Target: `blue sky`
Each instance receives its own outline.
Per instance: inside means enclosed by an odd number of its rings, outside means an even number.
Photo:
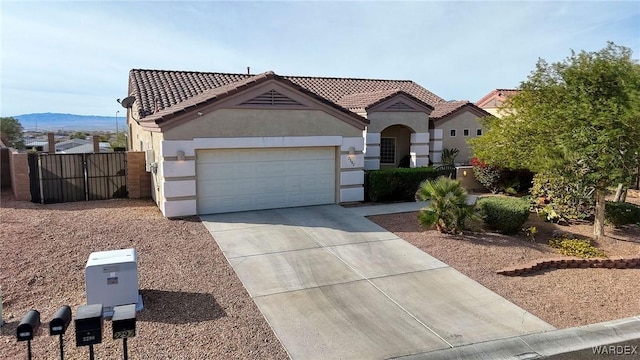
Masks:
[[[50,1],[44,2],[0,0],[1,33],[0,116],[40,112],[54,112],[114,116],[120,108],[115,99],[127,96],[128,71],[133,68],[243,73],[249,65],[253,74],[271,70],[282,75],[295,75],[396,79],[411,79],[443,98],[475,101],[493,89],[516,87],[533,70],[538,57],[554,62],[567,58],[571,49],[593,51],[605,48],[607,40],[632,48],[635,58],[640,58],[640,1],[575,2],[509,2],[503,1],[443,2],[421,1],[298,2],[130,1]]]

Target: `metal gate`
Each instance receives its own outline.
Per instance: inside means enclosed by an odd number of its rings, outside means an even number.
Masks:
[[[46,204],[64,202],[98,200],[127,197],[128,193],[126,189],[126,152],[114,152],[112,153],[56,154],[37,153],[39,154],[29,154],[31,202]]]
[[[439,166],[435,169],[438,171],[438,175],[448,177],[452,179],[456,179],[457,174],[457,170],[455,166],[451,165],[441,165],[443,166]]]

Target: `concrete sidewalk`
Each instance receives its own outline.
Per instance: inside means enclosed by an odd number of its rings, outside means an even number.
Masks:
[[[412,212],[417,211],[425,207],[428,203],[428,201],[423,201],[419,202],[404,202],[383,204],[368,205],[348,208],[352,213],[362,216],[380,215],[397,213]],[[470,205],[475,204],[478,198],[478,195],[468,195],[467,202]]]
[[[363,217],[362,209],[367,208],[368,214],[415,210],[419,203],[405,203],[412,205],[389,204],[385,210],[374,206],[348,209],[335,205],[270,210],[202,216],[202,221],[212,234],[238,276],[292,359],[382,359],[422,354],[500,339],[553,330],[553,327],[443,263]]]

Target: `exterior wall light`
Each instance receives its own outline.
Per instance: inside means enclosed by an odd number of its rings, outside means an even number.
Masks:
[[[355,160],[355,149],[353,146],[348,148],[348,154],[347,158],[353,167],[355,167],[356,164],[354,158]]]
[[[467,170],[463,170],[463,176],[466,177],[467,175]]]
[[[180,161],[184,161],[185,159],[185,152],[180,150],[178,150],[176,156],[177,156],[177,160]]]

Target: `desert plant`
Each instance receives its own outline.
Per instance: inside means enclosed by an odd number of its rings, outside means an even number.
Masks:
[[[449,148],[444,148],[442,151],[441,160],[442,164],[447,165],[455,165],[455,160],[459,153],[459,149],[455,148],[447,149]]]
[[[527,221],[529,213],[529,202],[523,199],[506,197],[490,196],[478,200],[476,206],[482,219],[489,228],[504,233],[515,233],[522,229],[523,224]]]
[[[467,224],[475,218],[475,212],[474,207],[467,204],[467,193],[465,189],[461,187],[460,181],[454,180],[447,177],[440,177],[434,180],[428,180],[422,183],[416,193],[416,200],[429,200],[428,205],[421,210],[418,217],[420,224],[427,227],[434,227],[439,231],[445,233],[458,233],[467,228]]]
[[[616,227],[620,227],[624,225],[631,224],[640,224],[640,207],[636,205],[624,202],[613,202],[607,201],[605,207],[605,220],[610,223]]]
[[[549,246],[558,249],[560,253],[569,256],[574,256],[586,258],[599,257],[606,257],[605,252],[592,245],[590,240],[586,239],[573,239],[565,235],[558,237],[552,237],[549,241]]]

